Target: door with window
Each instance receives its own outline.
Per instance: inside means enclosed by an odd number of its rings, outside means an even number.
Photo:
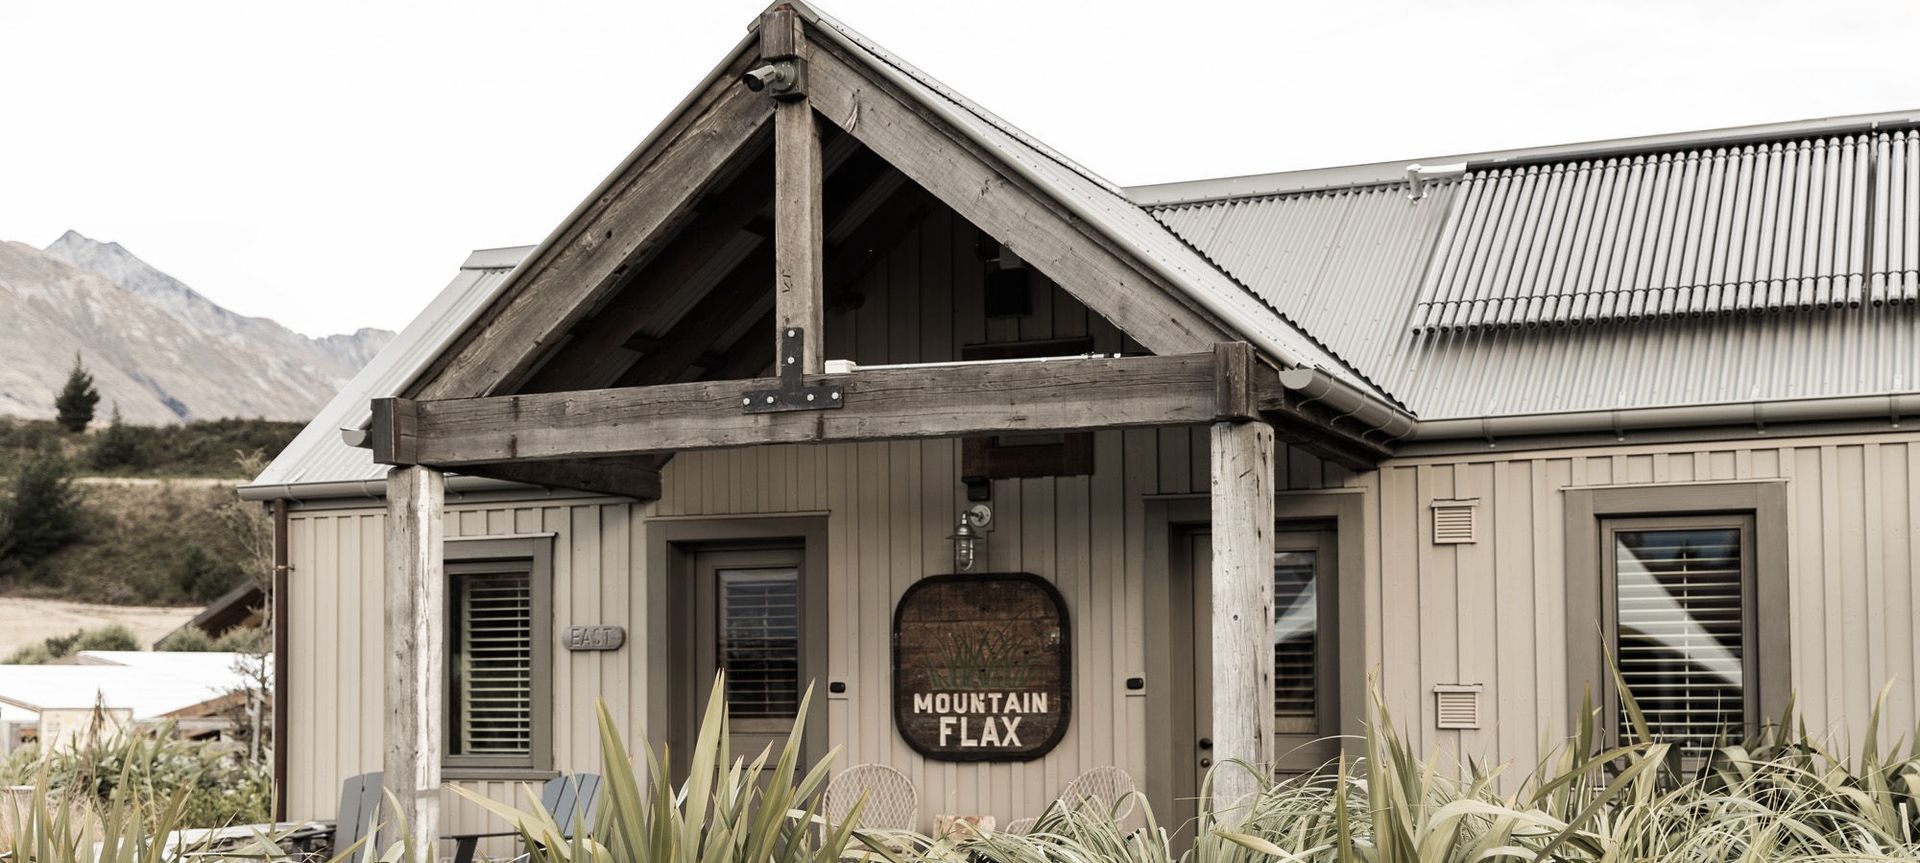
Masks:
[[[1275,668],[1272,728],[1278,773],[1306,772],[1338,756],[1339,742],[1331,738],[1339,733],[1335,589],[1337,565],[1333,530],[1314,527],[1284,528],[1276,531],[1273,558],[1274,606],[1273,645]],[[1181,531],[1174,542],[1172,633],[1176,649],[1185,655],[1175,666],[1186,671],[1177,702],[1193,706],[1174,719],[1188,724],[1179,738],[1191,741],[1190,757],[1176,779],[1175,794],[1182,820],[1193,816],[1193,803],[1207,771],[1215,764],[1210,737],[1211,676],[1211,533],[1203,526]]]
[[[803,552],[797,547],[742,549],[709,548],[694,555],[693,662],[696,710],[705,708],[717,672],[725,671],[725,703],[729,711],[732,753],[750,760],[765,746],[778,750],[794,727],[805,687],[803,653]]]

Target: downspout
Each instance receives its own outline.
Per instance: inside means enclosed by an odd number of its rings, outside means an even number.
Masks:
[[[273,808],[275,821],[288,821],[289,727],[288,675],[290,635],[288,631],[289,615],[287,598],[289,591],[290,574],[288,540],[289,530],[287,501],[268,502],[272,515],[272,578],[268,599],[273,630],[272,635],[273,655],[272,756]]]

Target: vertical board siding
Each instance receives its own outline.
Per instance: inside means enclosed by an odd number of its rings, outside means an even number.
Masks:
[[[1915,694],[1920,645],[1911,625],[1920,606],[1914,575],[1920,570],[1920,435],[1903,434],[1606,448],[1391,461],[1349,484],[1377,488],[1380,574],[1369,577],[1368,663],[1394,716],[1421,746],[1526,768],[1538,757],[1542,731],[1557,734],[1570,726],[1567,706],[1590,682],[1566,679],[1565,656],[1569,638],[1599,638],[1595,621],[1565,620],[1565,489],[1570,487],[1786,479],[1791,619],[1791,681],[1807,723],[1841,749],[1861,744],[1875,697],[1891,682],[1882,733],[1911,727],[1920,716]],[[1433,729],[1432,688],[1445,683],[1482,683],[1483,728],[1458,732]],[[1429,535],[1431,502],[1454,497],[1479,499],[1481,536],[1475,545],[1434,546]]]
[[[290,717],[289,814],[295,818],[332,819],[344,778],[381,768],[382,696],[381,681],[384,510],[348,510],[295,510],[290,516],[290,696],[297,707]],[[448,502],[444,528],[448,538],[553,533],[553,592],[556,629],[573,624],[618,624],[634,631],[643,618],[642,594],[635,583],[639,520],[650,508],[623,501],[583,499],[488,503]],[[645,710],[644,642],[636,638],[622,651],[570,653],[556,646],[551,657],[555,704],[554,725],[554,767],[564,772],[600,772],[594,699],[605,698],[611,711],[636,733]],[[442,799],[443,832],[498,831],[510,827],[449,791]],[[462,781],[459,785],[497,800],[526,804],[519,781]],[[496,856],[511,856],[513,842],[503,839],[481,850]]]

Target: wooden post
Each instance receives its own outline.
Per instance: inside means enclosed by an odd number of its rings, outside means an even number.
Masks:
[[[803,95],[778,100],[775,110],[775,209],[776,353],[781,349],[780,334],[793,327],[804,331],[804,350],[796,359],[805,374],[822,373],[824,348],[822,155],[819,132],[810,101]],[[782,6],[765,13],[761,23],[762,56],[764,60],[787,59],[804,67],[807,52],[798,17],[791,8]],[[784,367],[789,358],[776,354]]]
[[[384,786],[401,808],[384,819],[386,842],[398,841],[398,824],[403,820],[417,860],[437,860],[443,728],[445,583],[442,514],[445,476],[438,469],[403,465],[388,473],[384,590],[385,663]]]
[[[1273,529],[1275,514],[1273,479],[1275,443],[1273,427],[1258,421],[1221,421],[1211,425],[1211,615],[1212,675],[1211,736],[1216,764],[1235,758],[1264,770],[1272,763],[1273,683]],[[1214,772],[1213,799],[1218,807],[1233,806],[1258,787],[1257,778],[1237,766],[1222,766]]]

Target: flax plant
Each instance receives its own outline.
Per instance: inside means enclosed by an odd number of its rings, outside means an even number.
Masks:
[[[663,746],[658,757],[643,738],[644,772],[637,772],[615,721],[603,702],[596,703],[604,765],[603,801],[597,823],[565,831],[537,801],[533,788],[522,789],[533,805],[524,811],[456,787],[456,793],[514,823],[534,863],[832,863],[845,855],[855,838],[858,806],[845,824],[828,824],[818,813],[833,754],[803,769],[800,763],[803,721],[798,719],[781,749],[766,748],[749,759],[730,750],[723,678],[717,678],[688,758],[685,782],[674,786],[672,753]],[[805,717],[812,689],[801,700],[798,716]]]

